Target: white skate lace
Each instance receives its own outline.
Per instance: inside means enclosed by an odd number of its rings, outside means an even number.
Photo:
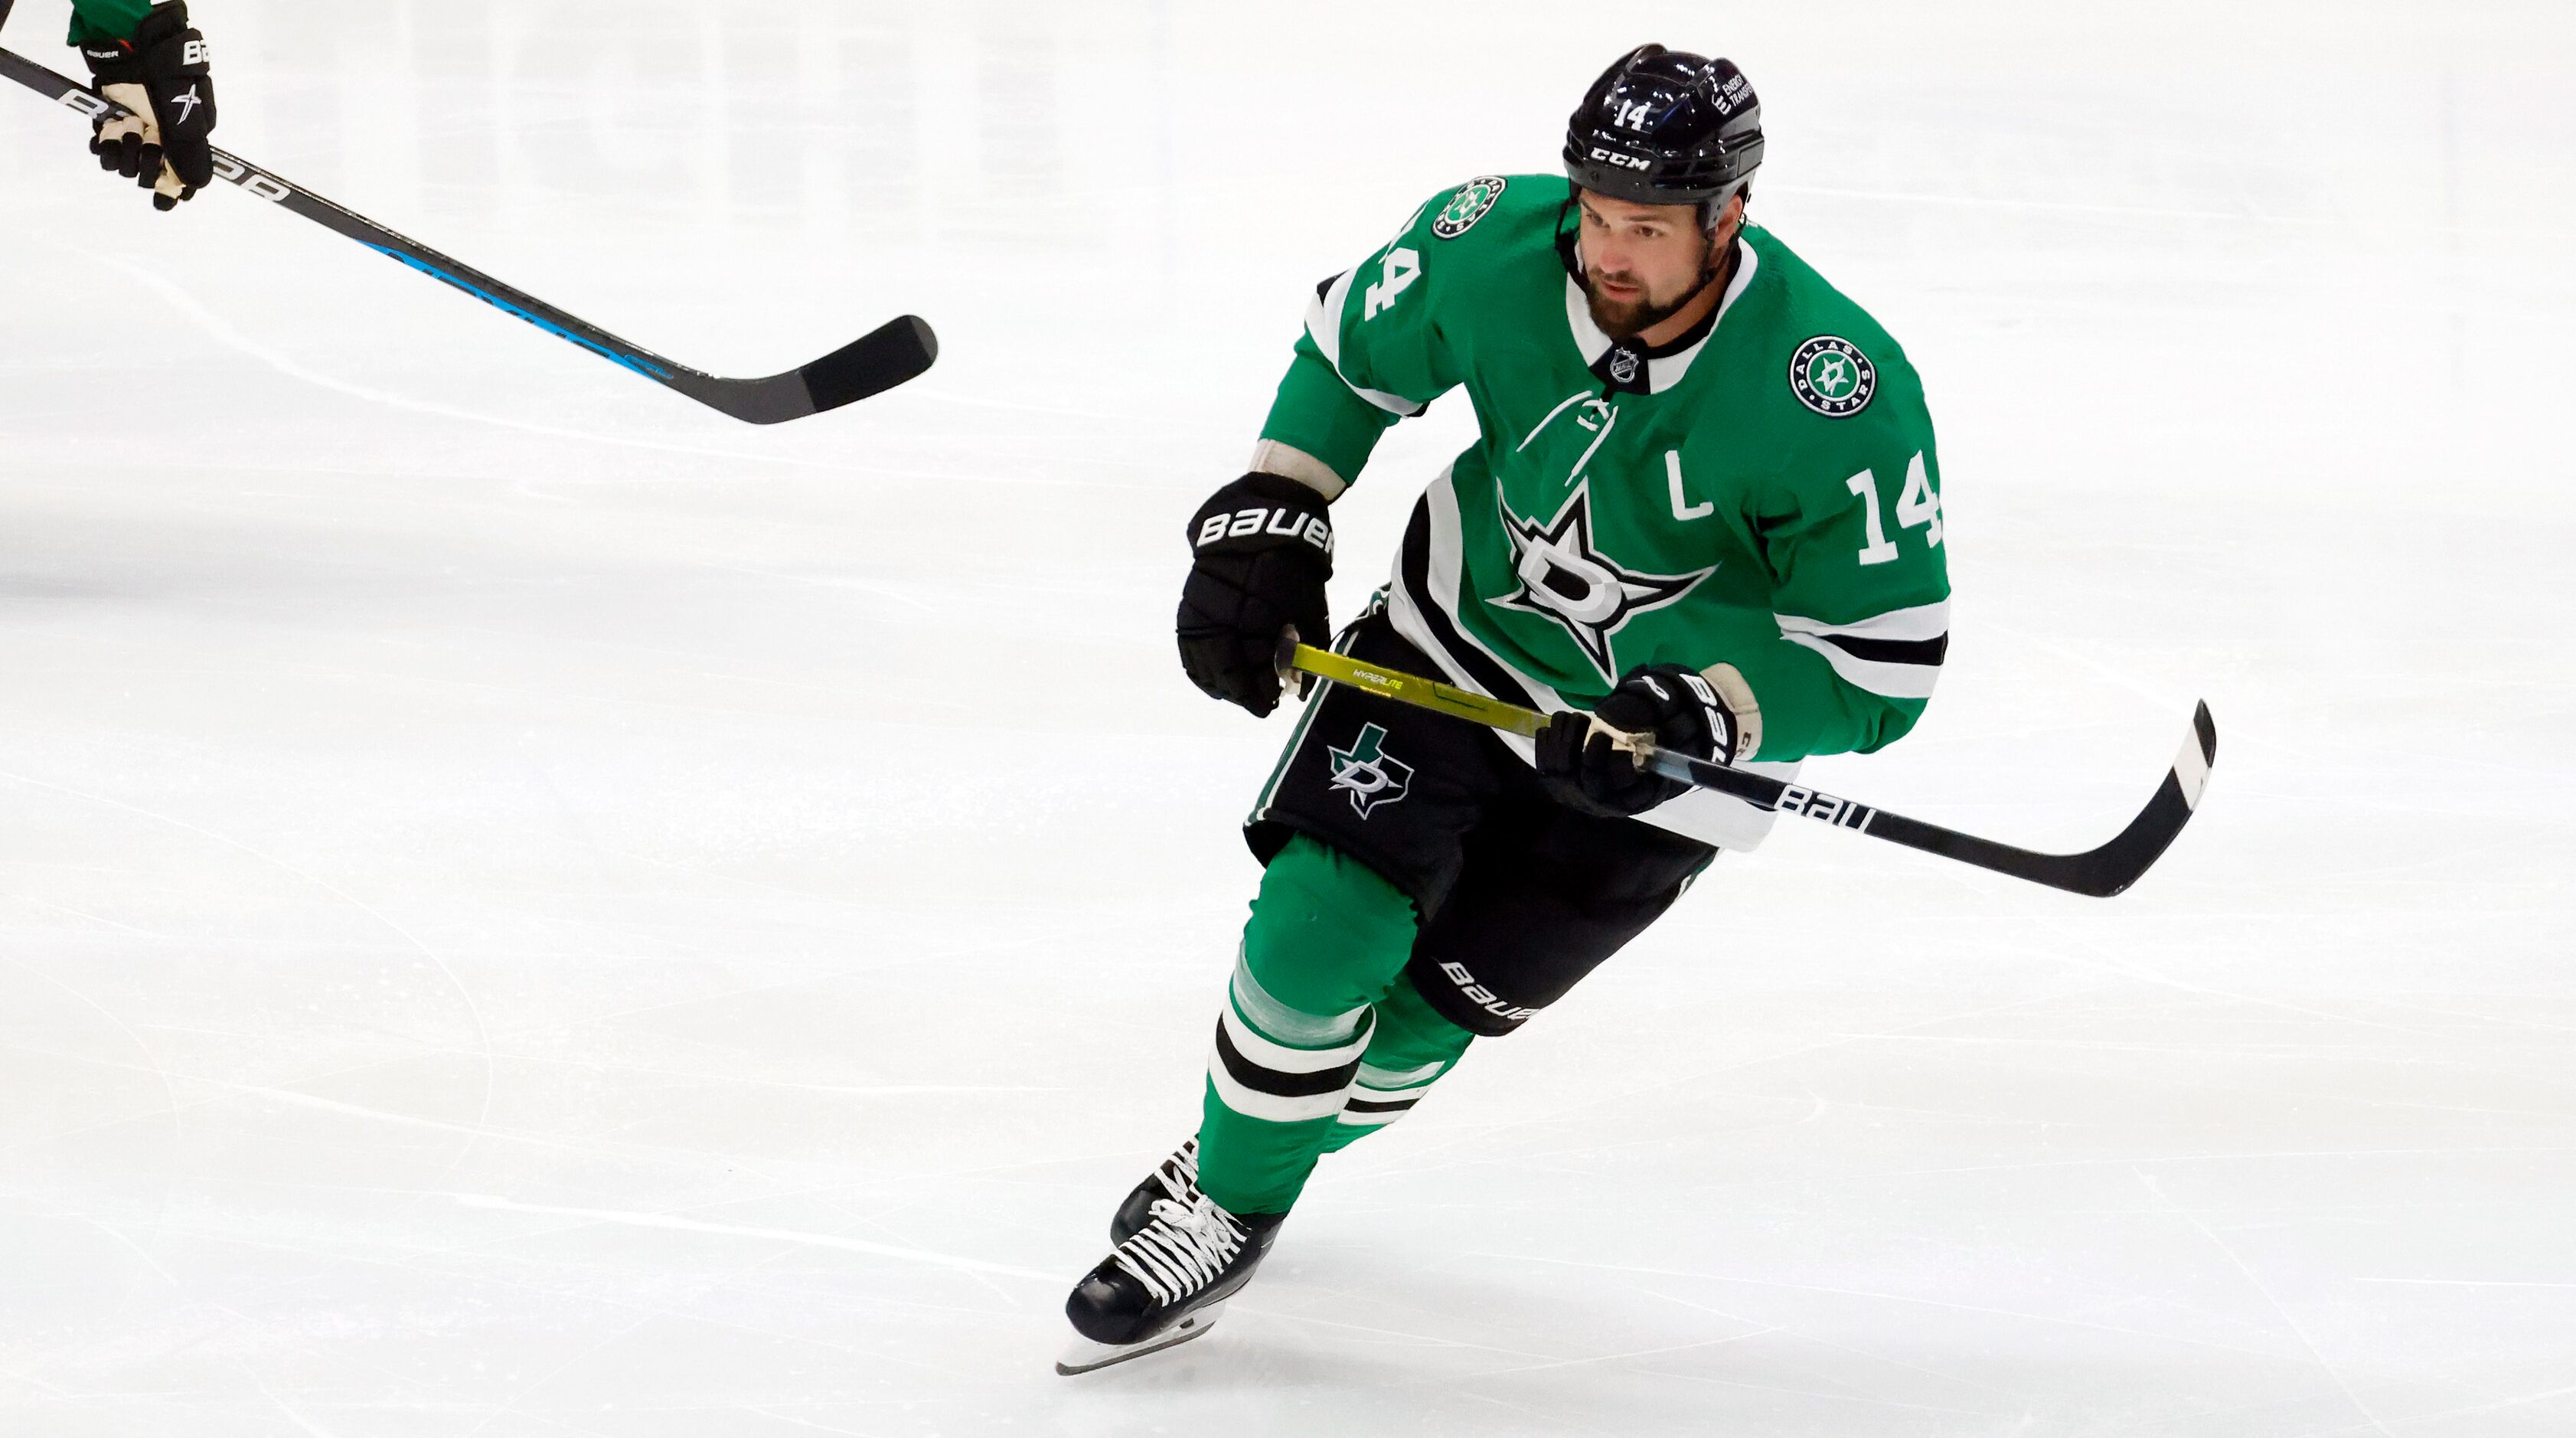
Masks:
[[[1196,1194],[1198,1145],[1194,1135],[1159,1166],[1157,1176],[1173,1199],[1188,1203]]]
[[[1151,1206],[1152,1222],[1116,1250],[1115,1260],[1142,1283],[1158,1306],[1172,1304],[1210,1284],[1241,1251],[1247,1235],[1232,1216],[1203,1194],[1195,1194],[1188,1203],[1159,1198]]]

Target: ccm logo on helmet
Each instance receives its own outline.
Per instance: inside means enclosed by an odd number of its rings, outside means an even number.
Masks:
[[[1232,513],[1212,515],[1204,522],[1194,541],[1194,547],[1204,547],[1225,540],[1267,534],[1299,539],[1329,554],[1332,548],[1332,534],[1329,524],[1323,518],[1287,508],[1252,507]]]
[[[1643,171],[1649,168],[1650,162],[1646,159],[1594,147],[1590,153],[1590,158],[1596,161],[1604,161],[1615,166]]]

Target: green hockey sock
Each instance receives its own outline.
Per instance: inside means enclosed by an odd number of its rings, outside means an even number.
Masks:
[[[1431,1084],[1455,1065],[1475,1036],[1434,1011],[1409,981],[1399,979],[1374,1007],[1375,1024],[1354,1083],[1324,1145],[1324,1152],[1335,1152],[1405,1115],[1426,1094]]]
[[[1414,942],[1416,920],[1409,898],[1366,865],[1314,839],[1299,835],[1273,859],[1265,871],[1221,1018],[1207,1078],[1199,1154],[1200,1188],[1219,1204],[1236,1213],[1287,1213],[1331,1137],[1374,1034],[1373,1008],[1396,984]]]

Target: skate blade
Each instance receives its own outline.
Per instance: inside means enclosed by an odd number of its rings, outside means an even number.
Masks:
[[[1072,1376],[1090,1372],[1170,1348],[1202,1336],[1211,1329],[1226,1305],[1221,1302],[1190,1314],[1165,1331],[1141,1342],[1125,1345],[1102,1344],[1077,1335],[1054,1369],[1059,1375]]]

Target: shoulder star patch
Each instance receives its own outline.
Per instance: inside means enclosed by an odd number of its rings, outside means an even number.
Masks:
[[[1855,345],[1837,336],[1818,336],[1805,341],[1794,354],[1787,377],[1794,394],[1810,409],[1829,418],[1848,417],[1862,412],[1874,397],[1877,377],[1874,365]]]
[[[1458,189],[1450,198],[1433,223],[1432,229],[1436,237],[1445,240],[1455,239],[1467,232],[1488,213],[1504,192],[1507,184],[1505,177],[1488,175],[1475,178]]]

